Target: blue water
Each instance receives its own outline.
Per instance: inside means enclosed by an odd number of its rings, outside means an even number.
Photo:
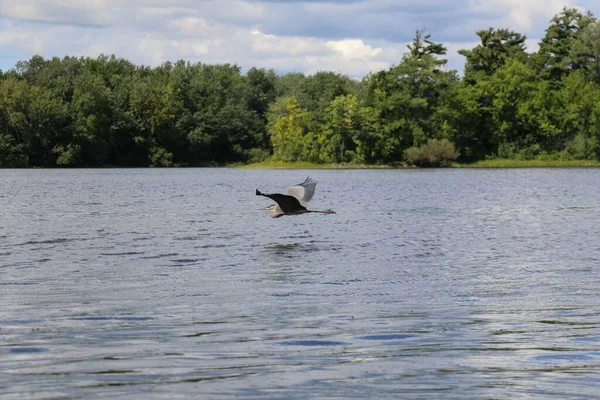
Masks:
[[[434,170],[314,170],[310,171],[211,169],[103,170],[0,170],[0,398],[5,399],[75,398],[96,399],[131,398],[305,399],[340,398],[595,398],[600,392],[600,169]],[[271,201],[254,195],[255,189],[274,193],[309,176],[319,182],[310,209],[335,209],[335,215],[311,214],[271,219],[263,208]]]

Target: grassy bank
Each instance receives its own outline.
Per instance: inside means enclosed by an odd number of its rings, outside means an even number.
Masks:
[[[394,168],[393,166],[379,165],[373,165],[338,163],[323,163],[325,164],[306,162],[293,162],[271,161],[265,161],[265,162],[237,165],[238,168],[257,169],[387,169]]]
[[[545,168],[588,167],[600,167],[600,162],[593,160],[521,160],[499,159],[492,159],[465,164],[461,163],[453,163],[451,168]],[[414,167],[408,167],[385,165],[373,165],[337,163],[319,164],[320,163],[301,162],[265,161],[265,162],[246,164],[237,164],[232,166],[239,168],[256,169],[382,169],[405,168],[416,168]]]
[[[599,167],[600,163],[595,160],[521,160],[499,159],[492,159],[490,160],[485,160],[467,164],[455,163],[452,166],[456,168],[538,168],[561,167]]]

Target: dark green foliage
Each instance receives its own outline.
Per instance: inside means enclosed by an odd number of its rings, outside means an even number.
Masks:
[[[537,54],[536,61],[537,67],[543,78],[553,82],[554,85],[559,85],[561,80],[572,71],[583,68],[576,58],[570,58],[571,53],[575,43],[579,39],[583,30],[590,24],[594,23],[596,19],[591,13],[583,14],[576,9],[565,7],[562,12],[557,15],[551,20],[551,24],[546,31],[546,34],[539,44],[540,48]]]
[[[297,73],[278,75],[272,70],[252,68],[244,74],[238,66],[229,64],[209,65],[183,61],[167,62],[157,67],[138,66],[114,56],[101,56],[93,59],[72,57],[45,59],[39,56],[18,63],[14,69],[0,72],[0,167],[53,166],[179,166],[210,165],[237,162],[260,162],[272,158],[282,161],[308,161],[318,163],[412,164],[422,166],[444,166],[458,158],[462,163],[497,157],[520,159],[579,159],[600,158],[600,25],[593,15],[566,8],[552,20],[536,54],[526,53],[524,36],[511,30],[490,28],[476,32],[481,42],[473,49],[459,51],[465,58],[464,78],[446,67],[446,48],[420,29],[398,64],[357,81],[339,73],[322,71],[312,75]]]
[[[226,162],[264,158],[270,147],[267,129],[267,110],[276,98],[276,76],[273,71],[253,69],[243,76],[238,66],[192,64],[182,61],[167,63],[155,68],[134,65],[116,57],[45,59],[35,55],[31,60],[18,63],[17,67],[0,77],[0,166],[96,166],[103,165],[146,166],[199,165],[211,162]]]
[[[0,134],[0,167],[26,167],[28,163],[27,155],[25,153],[23,144],[18,144],[14,136],[7,134]]]
[[[404,150],[410,147],[424,145],[430,138],[440,138],[450,135],[453,130],[447,123],[448,119],[445,115],[454,95],[458,78],[455,71],[442,71],[447,60],[439,58],[447,52],[442,45],[432,43],[423,31],[417,31],[412,44],[408,46],[409,51],[403,58],[400,64],[386,71],[381,71],[369,78],[366,103],[377,111],[380,117],[378,152],[378,160],[389,163],[400,161],[403,156]]]
[[[500,29],[488,28],[490,29],[477,31],[476,33],[480,38],[481,43],[472,50],[459,50],[459,54],[466,56],[465,73],[465,81],[473,84],[490,77],[510,59],[526,60],[525,44],[526,36],[520,34],[506,29]]]
[[[578,36],[571,47],[569,57],[566,59],[568,64],[577,65],[580,70],[584,71],[588,80],[593,80],[596,84],[600,84],[600,23],[589,23]]]

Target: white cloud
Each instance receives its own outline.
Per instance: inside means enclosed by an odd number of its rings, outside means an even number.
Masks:
[[[79,25],[104,25],[110,23],[114,16],[111,12],[110,3],[115,0],[86,0],[85,2],[76,0],[48,0],[44,1],[34,0],[19,0],[15,1],[7,0],[0,0],[0,15],[11,19],[20,20]]]
[[[271,34],[267,34],[255,29],[251,31],[251,42],[252,48],[256,53],[286,56],[312,55],[322,53],[325,49],[325,43],[314,38],[306,37],[280,37]]]
[[[383,50],[380,48],[374,48],[366,44],[360,39],[343,39],[345,40],[329,41],[327,42],[327,46],[335,52],[342,56],[343,58],[351,60],[354,59],[369,60],[381,54]]]
[[[166,61],[165,56],[165,41],[155,37],[151,35],[147,35],[146,37],[142,39],[137,47],[138,52],[142,54],[150,54],[151,63],[155,65]]]
[[[563,7],[572,7],[577,5],[575,1],[569,0],[497,0],[493,1],[485,0],[469,0],[470,9],[474,12],[489,16],[497,23],[497,27],[509,27],[515,30],[526,33],[530,32],[540,23],[546,24],[549,19],[562,10]]]
[[[28,32],[18,31],[16,32],[4,32],[0,33],[0,46],[6,47],[7,46],[15,46],[20,47],[33,53],[40,53],[43,49],[43,44],[40,38],[37,37]]]
[[[29,19],[33,20],[37,19],[41,19],[43,16],[41,9],[35,2],[29,1],[9,2],[11,1],[2,1],[0,4],[0,11],[2,14],[12,18],[21,19]]]
[[[204,36],[216,30],[214,26],[211,26],[206,20],[202,18],[192,17],[184,17],[172,20],[170,23],[172,25],[182,33],[186,35],[199,36]]]
[[[399,63],[409,41],[417,28],[424,27],[432,34],[432,40],[444,43],[448,49],[449,68],[461,69],[465,59],[455,52],[461,48],[472,48],[478,43],[475,30],[506,27],[527,34],[529,51],[534,51],[537,41],[544,33],[550,18],[565,6],[576,6],[600,14],[600,4],[595,0],[461,0],[453,2],[442,0],[428,0],[294,1],[224,0],[54,0],[0,0],[0,50],[3,54],[0,69],[12,68],[18,60],[40,54],[46,57],[72,55],[96,56],[101,53],[114,54],[140,64],[156,65],[164,61],[182,59],[212,63],[236,63],[247,69],[254,66],[286,71],[314,72],[320,70],[334,70],[357,77]]]

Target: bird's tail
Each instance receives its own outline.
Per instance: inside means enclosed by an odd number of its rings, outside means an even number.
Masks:
[[[259,196],[263,196],[263,192],[262,194],[257,188],[256,191],[256,195]]]

